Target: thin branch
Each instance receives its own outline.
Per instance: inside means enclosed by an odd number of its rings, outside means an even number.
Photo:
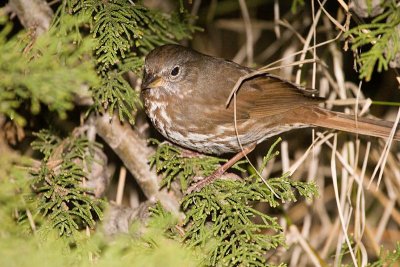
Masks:
[[[110,146],[123,162],[126,167],[134,177],[145,195],[150,201],[160,201],[164,207],[175,214],[179,214],[179,201],[173,194],[169,194],[166,189],[159,190],[159,179],[155,171],[150,169],[148,162],[149,157],[154,153],[154,149],[148,146],[146,139],[141,137],[129,124],[121,124],[119,120],[115,117],[111,117],[107,114],[102,116],[92,116],[91,118],[96,126],[97,132],[103,139]]]

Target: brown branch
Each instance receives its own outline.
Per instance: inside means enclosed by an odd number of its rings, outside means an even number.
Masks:
[[[153,204],[148,201],[146,201],[141,203],[138,207],[134,208],[120,206],[111,202],[109,207],[105,213],[103,224],[103,230],[105,234],[110,236],[121,233],[129,233],[129,229],[131,225],[135,222],[139,222],[140,228],[135,233],[135,235],[140,236],[144,232],[144,228],[148,220],[150,214],[149,209]]]
[[[148,146],[146,139],[144,138],[128,124],[122,124],[116,116],[111,117],[107,114],[102,116],[92,116],[91,119],[94,122],[97,132],[103,139],[114,151],[119,157],[130,172],[135,178],[146,197],[151,201],[159,200],[166,209],[177,215],[179,214],[179,202],[173,193],[169,193],[166,189],[159,190],[159,179],[156,173],[149,168],[148,161],[149,157],[155,153],[154,149]]]
[[[12,12],[16,13],[23,26],[28,29],[33,30],[36,37],[48,31],[53,17],[53,11],[45,0],[10,0],[8,7]]]

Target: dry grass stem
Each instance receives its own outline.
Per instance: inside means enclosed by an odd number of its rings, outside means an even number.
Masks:
[[[250,66],[253,64],[253,57],[254,53],[253,48],[254,41],[253,40],[253,32],[252,30],[250,17],[249,13],[245,0],[238,0],[240,5],[240,7],[245,25],[246,39],[246,47],[247,61],[247,65]]]
[[[288,146],[288,142],[286,141],[282,141],[281,144],[281,153],[282,168],[282,172],[285,173],[289,170],[290,166],[289,151]]]
[[[290,231],[292,235],[294,235],[302,248],[307,255],[315,266],[322,266],[320,263],[320,262],[317,255],[316,256],[314,251],[309,245],[300,233],[298,229],[295,225],[291,225],[289,228]],[[291,264],[291,266],[295,266],[293,265]]]
[[[393,142],[393,138],[396,132],[397,126],[398,124],[399,126],[400,116],[400,107],[398,110],[397,116],[389,136],[387,140],[386,141],[384,149],[378,163],[375,168],[370,181],[371,184],[375,177],[379,169],[378,188],[380,183],[383,176],[384,167],[385,167],[388,156],[390,152],[390,148]]]
[[[121,205],[122,203],[124,191],[126,178],[126,169],[123,165],[120,170],[119,178],[118,183],[116,199],[116,203],[117,205]]]
[[[322,4],[320,1],[321,0],[317,0],[319,4],[321,9],[333,24],[339,29],[343,32],[347,31],[346,30],[346,28],[339,23],[334,17],[330,15],[328,11],[324,8],[324,4],[327,2],[325,0]]]
[[[351,244],[350,239],[347,233],[348,225],[348,220],[351,216],[345,216],[345,214],[350,214],[343,210],[343,206],[340,202],[345,199],[340,197],[338,189],[338,178],[336,170],[336,164],[337,146],[337,137],[335,134],[334,138],[333,147],[332,145],[331,167],[332,179],[335,191],[335,197],[338,210],[338,213],[342,229],[342,234],[343,234],[349,250],[354,265],[357,266],[357,261],[353,250]],[[343,186],[346,183],[342,183]]]
[[[276,35],[277,39],[280,39],[281,35],[281,33],[279,25],[277,22],[280,21],[280,8],[278,0],[275,0],[274,3],[274,23],[275,21],[274,31]]]

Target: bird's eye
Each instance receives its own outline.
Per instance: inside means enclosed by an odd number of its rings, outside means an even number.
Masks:
[[[175,66],[172,70],[170,74],[172,77],[175,77],[179,74],[180,70],[179,66]]]

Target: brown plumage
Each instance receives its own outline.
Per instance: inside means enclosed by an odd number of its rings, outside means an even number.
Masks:
[[[205,55],[184,47],[176,45],[166,45],[154,49],[146,58],[144,79],[142,85],[142,93],[146,111],[156,128],[168,139],[181,146],[204,153],[213,154],[220,154],[240,151],[234,126],[234,106],[232,101],[227,109],[225,103],[235,84],[241,76],[251,73],[252,70],[229,61]],[[303,90],[298,86],[273,75],[260,75],[244,82],[238,91],[236,109],[238,134],[243,147],[262,142],[267,138],[292,129],[317,126],[360,134],[386,138],[389,134],[394,123],[384,121],[361,118],[356,122],[354,116],[330,111],[317,106],[325,100],[315,96],[315,91]],[[400,131],[396,132],[395,139],[400,141]]]
[[[169,140],[181,146],[203,153],[212,154],[239,153],[218,169],[210,176],[190,187],[187,192],[197,191],[220,176],[239,159],[251,151],[259,143],[270,137],[289,130],[300,128],[317,126],[359,134],[387,138],[394,123],[384,121],[360,118],[356,122],[354,116],[330,111],[319,107],[325,100],[316,96],[316,92],[302,89],[298,86],[273,75],[265,74],[256,76],[243,82],[237,93],[236,102],[236,114],[237,132],[235,131],[234,108],[233,100],[227,108],[225,104],[237,81],[243,76],[254,71],[229,61],[205,55],[190,49],[177,45],[167,45],[156,48],[146,57],[141,93],[144,101],[145,110],[155,127]],[[398,130],[393,139],[400,140],[400,131]],[[242,152],[238,138],[245,149]]]

